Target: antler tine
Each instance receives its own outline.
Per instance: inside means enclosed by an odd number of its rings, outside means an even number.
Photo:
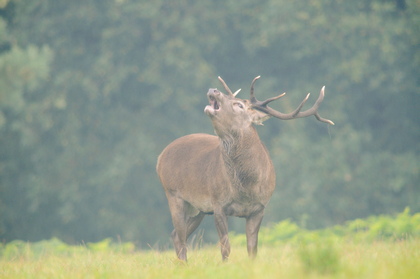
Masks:
[[[273,97],[261,102],[262,101],[256,101],[259,102],[260,105],[265,106],[269,103],[282,97],[286,95],[285,91],[284,93],[281,94],[277,96]]]
[[[276,97],[270,98],[264,101],[258,101],[255,97],[253,91],[253,86],[255,79],[254,80],[251,87],[251,102],[254,108],[264,112],[271,116],[284,120],[288,120],[298,118],[307,117],[313,115],[320,121],[331,125],[335,125],[333,121],[321,117],[318,112],[318,108],[320,104],[323,100],[325,95],[324,90],[325,90],[325,86],[322,87],[320,94],[317,100],[313,106],[309,109],[302,112],[301,113],[301,109],[308,99],[310,95],[309,92],[300,104],[293,112],[289,113],[282,113],[267,106],[267,104],[285,95],[284,93]]]
[[[235,92],[235,94],[233,93],[232,92],[228,86],[223,79],[219,76],[218,77],[219,81],[220,81],[229,95],[234,97],[235,95],[239,93],[240,90]]]
[[[250,93],[250,100],[253,105],[256,101],[257,103],[257,101],[254,95],[254,86],[255,82],[262,76],[256,76],[253,80],[251,84]]]
[[[316,110],[314,114],[314,115],[319,121],[327,123],[331,125],[335,125],[336,124],[332,121],[328,119],[322,118],[319,114],[317,110],[320,104],[323,100],[325,95],[325,86],[323,86],[320,92],[320,94],[315,104],[314,103],[314,108],[316,105]]]
[[[254,78],[251,84],[250,95],[250,99],[251,103],[257,105],[261,106],[265,106],[269,103],[284,96],[287,93],[283,93],[278,96],[270,98],[262,102],[257,100],[254,94],[254,86],[255,82],[262,76],[258,76]]]
[[[310,97],[310,93],[308,93],[304,99],[302,101],[298,107],[292,112],[291,113],[292,116],[294,117],[299,113],[303,106],[309,98]]]
[[[241,90],[242,89],[238,89],[234,94],[233,92],[233,96],[236,97],[236,96]]]

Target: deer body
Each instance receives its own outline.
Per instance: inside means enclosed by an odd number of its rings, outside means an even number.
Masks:
[[[278,113],[266,105],[279,97],[272,98],[263,102],[257,101],[253,95],[253,87],[255,80],[260,77],[255,78],[251,86],[251,100],[244,100],[236,98],[238,91],[233,94],[223,80],[219,78],[229,95],[225,95],[216,89],[210,89],[207,94],[210,104],[205,109],[205,113],[210,117],[217,136],[205,134],[192,134],[179,138],[167,146],[158,158],[157,171],[166,194],[172,218],[174,229],[171,235],[178,258],[182,260],[187,260],[187,239],[198,226],[206,214],[214,214],[216,226],[219,235],[223,260],[229,259],[230,247],[228,236],[227,216],[244,217],[246,221],[247,251],[252,258],[257,254],[258,233],[263,216],[265,208],[275,188],[275,171],[268,152],[261,141],[253,124],[260,124],[271,116],[279,118],[289,119],[314,115],[323,122],[331,121],[320,118],[316,110],[310,114],[306,111],[300,113],[300,109],[307,98],[302,102],[300,107],[291,114]],[[322,100],[321,96],[315,105],[319,105]],[[323,99],[323,89],[321,93]]]
[[[187,215],[191,217],[196,215],[200,212],[211,214],[215,212],[222,212],[229,216],[246,217],[263,209],[268,202],[275,187],[275,174],[271,160],[265,148],[259,139],[254,127],[250,126],[253,148],[247,149],[237,143],[229,148],[237,150],[234,154],[229,154],[222,140],[215,136],[204,134],[194,134],[182,137],[171,143],[161,154],[158,161],[158,172],[169,200],[174,196],[182,199],[190,210]],[[257,166],[253,163],[255,159],[262,163]],[[247,145],[247,140],[243,139],[243,145]],[[179,158],[184,158],[180,162]]]

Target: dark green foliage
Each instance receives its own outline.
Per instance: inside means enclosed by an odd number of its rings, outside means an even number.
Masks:
[[[420,213],[411,214],[408,207],[403,212],[395,216],[387,215],[373,216],[363,219],[359,219],[348,221],[343,225],[337,225],[323,229],[311,230],[301,227],[289,220],[282,221],[274,225],[262,228],[259,239],[261,244],[266,245],[277,245],[281,243],[290,243],[300,245],[312,244],[317,245],[321,243],[327,244],[333,246],[335,240],[363,241],[367,242],[380,241],[397,241],[420,237]],[[246,239],[244,234],[232,234],[232,242],[237,244],[246,245]]]
[[[319,112],[337,125],[329,128],[313,119],[280,122],[276,119],[269,120],[259,131],[271,154],[276,167],[278,187],[267,209],[265,222],[276,222],[289,218],[295,222],[307,219],[306,228],[318,228],[372,215],[397,213],[408,205],[414,213],[420,211],[419,147],[420,129],[418,120],[419,90],[418,67],[420,60],[418,31],[420,10],[418,1],[364,0],[348,1],[277,1],[178,1],[90,0],[82,2],[61,0],[10,0],[0,2],[0,240],[20,239],[34,241],[56,237],[69,242],[95,242],[109,237],[132,241],[144,247],[160,241],[166,244],[172,227],[164,193],[154,171],[157,155],[169,142],[182,135],[197,132],[212,133],[211,123],[203,113],[208,87],[220,87],[216,76],[221,75],[233,89],[242,88],[241,98],[246,98],[252,77],[263,76],[256,86],[256,95],[262,100],[287,90],[287,96],[272,105],[277,109],[290,112],[309,91],[313,93],[308,103],[313,102],[322,85],[326,85],[326,97]],[[240,231],[245,224],[234,221],[230,227]]]

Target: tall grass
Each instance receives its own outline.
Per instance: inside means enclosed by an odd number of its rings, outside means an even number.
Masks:
[[[242,246],[234,247],[228,263],[222,263],[218,247],[205,247],[198,250],[191,250],[189,260],[187,264],[177,260],[173,251],[137,251],[128,253],[120,251],[92,251],[87,248],[79,249],[65,254],[45,253],[39,256],[23,254],[13,258],[0,260],[0,278],[154,278],[312,278],[417,278],[420,273],[420,240],[413,239],[395,242],[354,243],[346,241],[335,243],[333,249],[329,250],[331,246],[315,246],[296,247],[292,245],[284,244],[274,247],[262,247],[257,258],[253,261],[247,258],[246,248]],[[31,250],[31,243],[26,249]]]
[[[177,260],[174,251],[145,250],[137,251],[132,243],[116,243],[108,239],[99,242],[80,245],[68,245],[57,239],[33,243],[15,241],[0,245],[0,278],[183,278],[361,278],[418,278],[420,271],[420,244],[418,214],[412,215],[407,210],[397,216],[382,216],[353,221],[344,226],[315,231],[308,231],[297,226],[290,221],[286,221],[262,230],[258,257],[254,261],[248,258],[242,235],[232,235],[233,248],[228,263],[222,262],[219,247],[202,244],[191,246],[188,264]]]

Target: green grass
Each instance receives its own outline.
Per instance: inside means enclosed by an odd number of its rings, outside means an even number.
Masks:
[[[411,214],[408,208],[396,216],[383,215],[350,221],[343,225],[317,230],[307,230],[288,220],[261,229],[259,253],[255,261],[247,258],[245,235],[231,233],[232,251],[228,263],[222,262],[219,248],[215,245],[208,245],[198,249],[190,249],[188,254],[189,260],[187,264],[178,260],[173,250],[165,251],[148,250],[144,251],[136,251],[133,243],[115,243],[110,239],[78,246],[70,246],[57,239],[32,243],[13,241],[6,244],[0,244],[0,278],[55,278],[220,278],[239,279],[270,278],[392,278],[398,279],[419,278],[420,270],[420,213]],[[191,246],[199,247],[201,242]]]
[[[309,242],[299,244],[261,245],[257,259],[253,260],[248,259],[245,246],[233,246],[231,256],[227,263],[223,263],[217,246],[209,246],[199,249],[190,249],[188,265],[176,259],[174,251],[129,251],[125,249],[94,249],[84,246],[76,247],[72,246],[68,249],[41,249],[35,245],[27,243],[17,252],[9,251],[7,255],[3,249],[3,256],[0,260],[0,278],[138,278],[300,278],[417,278],[420,273],[420,238],[413,238],[402,241],[375,241],[370,243],[349,241],[345,240],[331,242],[327,241]]]

